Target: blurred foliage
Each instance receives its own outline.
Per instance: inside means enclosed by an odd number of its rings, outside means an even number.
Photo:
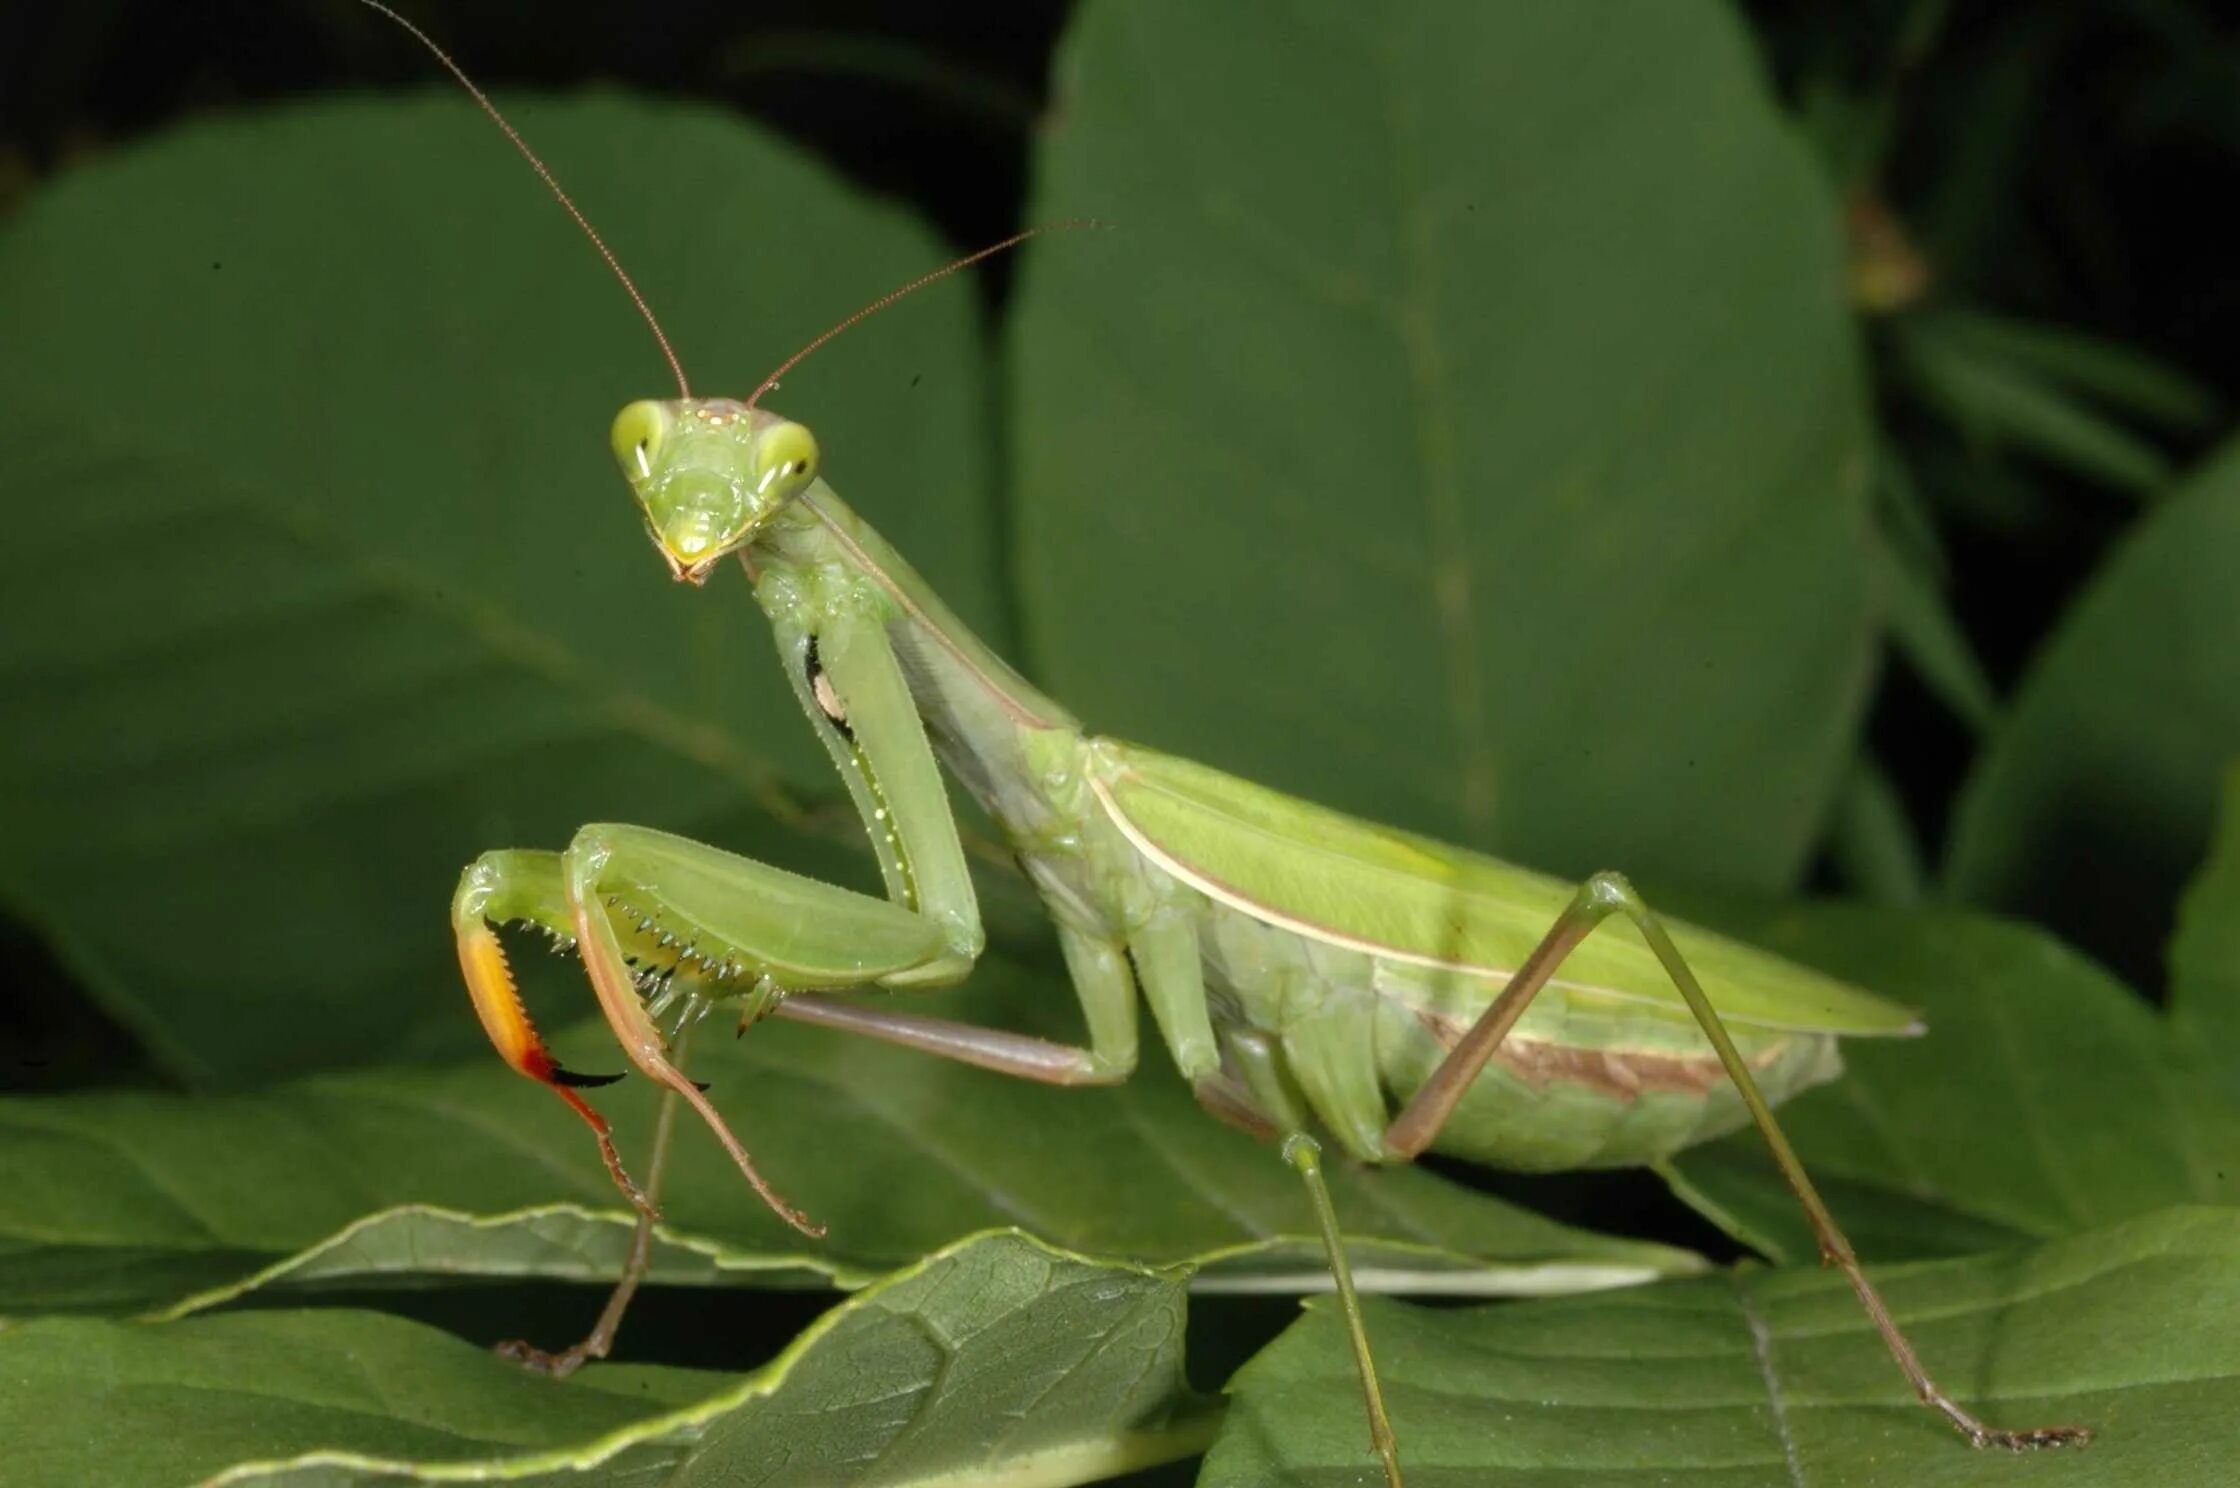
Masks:
[[[2120,819],[2122,890],[2109,898],[1990,887],[1968,866],[1985,848],[1951,841],[1954,807],[1989,736],[2004,730],[2000,699],[2034,661],[2108,548],[2228,432],[2240,373],[2240,299],[2197,208],[2236,181],[2240,33],[2217,8],[2155,0],[1965,8],[1935,0],[1882,0],[1840,9],[1755,8],[1769,62],[1847,203],[1855,296],[1866,318],[1877,376],[1879,510],[1892,561],[1892,635],[1902,667],[1887,680],[1869,735],[1924,864],[1948,858],[1960,894],[2043,917],[2065,935],[2152,985],[2177,888],[2206,839],[2202,810],[2216,764],[2197,762],[2180,798],[2152,824]],[[2084,796],[2120,793],[2125,763],[2108,759]]]
[[[1930,1038],[1860,1050],[1851,1077],[1795,1106],[1796,1140],[1892,1289],[1948,1384],[2108,1426],[2091,1452],[2015,1466],[2017,1482],[2180,1482],[2233,1446],[2235,1244],[2240,657],[2240,292],[2204,207],[2240,186],[2240,27],[2206,2],[1548,7],[1047,3],[980,9],[861,0],[510,5],[462,0],[413,9],[510,110],[644,284],[703,389],[741,390],[826,323],[944,256],[1049,217],[1102,217],[893,310],[789,377],[779,404],[821,431],[833,480],[973,625],[1091,721],[1337,804],[1572,873],[1614,865],[1793,956],[1925,1009]],[[871,865],[735,585],[680,593],[644,550],[599,438],[613,406],[661,387],[642,326],[528,174],[396,28],[347,0],[98,1],[0,14],[0,901],[0,1308],[0,1430],[26,1483],[169,1482],[243,1463],[238,1481],[338,1481],[438,1462],[632,1483],[767,1474],[779,1439],[800,1481],[1082,1480],[1200,1450],[1214,1427],[1183,1387],[1183,1276],[1121,1261],[1202,1265],[1201,1288],[1293,1288],[1312,1271],[1304,1201],[1265,1151],[1203,1119],[1164,1068],[1119,1093],[1055,1094],[793,1028],[759,1029],[709,1074],[836,1231],[825,1248],[794,1246],[693,1149],[655,1276],[703,1301],[647,1311],[560,1402],[443,1336],[565,1338],[599,1293],[549,1285],[493,1325],[475,1299],[499,1276],[595,1282],[626,1234],[580,1132],[478,1048],[440,918],[454,867],[482,846],[559,843],[583,819],[642,819],[865,886]],[[1342,1175],[1340,1205],[1358,1254],[1398,1290],[1569,1290],[1686,1272],[1749,1244],[1777,1267],[1479,1314],[1380,1305],[1373,1319],[1410,1459],[1487,1483],[1600,1461],[1617,1482],[1716,1466],[1973,1482],[1978,1462],[1908,1406],[1752,1143],[1732,1137],[1672,1165],[1689,1217],[1640,1180],[1519,1183],[1450,1171]],[[1286,1316],[1200,1294],[1186,1343],[1196,1386],[1250,1357],[1206,1481],[1267,1483],[1367,1465],[1326,1308],[1259,1355]],[[1024,886],[999,870],[981,882],[998,953],[956,1009],[1063,1037],[1076,1017]],[[860,1287],[814,1326],[747,1288]],[[585,1006],[573,967],[553,961],[530,987],[556,1024]],[[1610,1362],[1642,1352],[1709,1362],[1652,1374]]]

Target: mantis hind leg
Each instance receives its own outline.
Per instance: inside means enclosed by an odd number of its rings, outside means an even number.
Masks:
[[[1770,1149],[1773,1160],[1804,1211],[1821,1248],[1823,1262],[1839,1268],[1920,1401],[1941,1413],[1977,1447],[1994,1446],[2017,1450],[2085,1442],[2092,1436],[2088,1428],[2061,1426],[2011,1431],[1987,1425],[1953,1400],[1929,1376],[1799,1161],[1750,1071],[1690,967],[1654,913],[1621,875],[1603,872],[1589,879],[1511,979],[1386,1131],[1387,1155],[1396,1160],[1411,1159],[1426,1149],[1527,1006],[1569,954],[1594,928],[1615,913],[1635,924],[1696,1019]]]

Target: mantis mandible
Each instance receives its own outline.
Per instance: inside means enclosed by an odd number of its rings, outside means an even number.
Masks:
[[[2035,1448],[2089,1440],[2081,1426],[2010,1430],[1987,1425],[1932,1382],[1775,1122],[1772,1105],[1841,1071],[1837,1040],[1918,1031],[1907,1009],[1739,944],[1658,916],[1616,872],[1573,886],[1478,854],[1340,815],[1190,762],[1089,732],[964,628],[906,561],[824,481],[816,437],[758,402],[800,358],[891,300],[1016,242],[998,244],[895,290],[808,344],[744,400],[695,397],[647,301],[565,191],[467,75],[418,28],[378,0],[360,0],[409,31],[467,88],[574,218],[638,307],[677,380],[676,398],[632,402],[613,422],[611,446],[655,546],[674,579],[697,586],[735,556],[770,624],[798,702],[861,813],[884,880],[885,898],[864,895],[644,826],[585,825],[563,851],[492,850],[464,870],[451,909],[461,968],[480,1022],[509,1066],[555,1093],[591,1128],[611,1177],[640,1217],[624,1275],[589,1336],[560,1353],[508,1346],[523,1362],[559,1374],[608,1352],[649,1259],[663,1143],[679,1100],[699,1115],[766,1203],[804,1233],[823,1231],[779,1196],[684,1064],[689,1029],[717,1002],[873,1038],[1021,1078],[1065,1086],[1118,1083],[1137,1066],[1139,998],[1167,1052],[1209,1112],[1271,1139],[1303,1182],[1333,1275],[1385,1480],[1399,1488],[1402,1469],[1321,1165],[1325,1143],[1362,1163],[1404,1163],[1428,1151],[1524,1170],[1645,1164],[1752,1121],[1811,1224],[1826,1263],[1839,1267],[1915,1393],[1978,1447]],[[1088,1036],[1079,1046],[830,997],[844,988],[905,992],[954,985],[971,972],[985,939],[942,766],[996,822],[1053,921]],[[608,1082],[560,1068],[526,1015],[497,936],[507,924],[534,925],[579,953],[601,1010],[632,1066],[666,1089],[647,1186],[635,1183],[584,1087]]]

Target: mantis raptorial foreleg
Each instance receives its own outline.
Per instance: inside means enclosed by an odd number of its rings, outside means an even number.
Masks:
[[[583,828],[564,855],[491,854],[469,868],[454,903],[454,924],[475,1003],[493,1040],[517,1070],[548,1085],[592,1126],[617,1185],[643,1214],[654,1206],[622,1168],[603,1118],[571,1088],[585,1082],[557,1066],[530,1025],[495,942],[494,924],[526,919],[575,942],[616,1040],[638,1069],[692,1105],[717,1134],[750,1183],[792,1223],[807,1229],[807,1221],[779,1200],[705,1096],[670,1060],[662,1035],[640,998],[634,961],[713,969],[717,979],[737,980],[742,962],[764,977],[780,966],[800,984],[840,986],[911,971],[948,953],[937,926],[896,904],[801,878],[759,862],[644,828],[600,824]],[[806,930],[828,945],[828,955],[800,943]],[[564,918],[550,911],[555,899],[567,905]]]
[[[941,948],[924,919],[883,900],[808,880],[750,859],[648,829],[601,825],[584,828],[566,856],[515,851],[488,854],[467,871],[453,913],[475,1002],[501,1051],[518,1070],[551,1086],[594,1127],[605,1153],[613,1151],[605,1123],[573,1090],[590,1081],[558,1067],[522,1013],[503,962],[482,948],[502,922],[527,921],[568,939],[580,933],[577,916],[552,910],[572,893],[596,902],[611,895],[616,904],[586,912],[595,984],[600,960],[617,967],[624,996],[600,1003],[619,1039],[640,1068],[698,1109],[738,1159],[744,1155],[694,1084],[682,1076],[635,991],[623,930],[646,957],[677,954],[657,941],[675,930],[653,928],[688,921],[728,957],[751,953],[778,959],[782,936],[759,934],[740,913],[814,898],[819,917],[798,927],[845,951],[812,964],[794,948],[785,970],[800,983],[849,987],[917,968]],[[1041,1083],[1084,1086],[1125,1080],[1137,1063],[1133,989],[1120,953],[1068,958],[1090,1021],[1091,1044],[1070,1045],[966,1023],[800,993],[772,1007],[775,1016],[847,1031]],[[653,1200],[609,1157],[618,1186],[641,1212],[653,1213]],[[679,864],[692,869],[696,893],[651,892],[655,879],[674,887]],[[589,876],[578,889],[567,879],[569,860]]]
[[[1656,915],[1622,875],[1605,871],[1585,880],[1571,904],[1386,1131],[1387,1152],[1395,1160],[1413,1159],[1428,1148],[1524,1011],[1574,949],[1611,914],[1622,914],[1636,926],[1709,1040],[1769,1148],[1775,1164],[1797,1198],[1820,1245],[1822,1262],[1839,1267],[1920,1401],[1943,1414],[1976,1445],[2023,1450],[2090,1438],[2090,1431],[2075,1426],[2013,1431],[1989,1426],[1952,1400],[1929,1376],[1795,1154],[1752,1074],[1691,968]],[[1374,1401],[1377,1390],[1364,1356],[1364,1386]],[[1351,1309],[1345,1286],[1340,1299]]]
[[[1097,998],[1109,1048],[1082,1047],[888,1008],[867,1007],[807,993],[783,999],[768,1010],[777,1016],[862,1035],[1018,1078],[1062,1086],[1113,1083],[1125,1079],[1135,1066],[1134,993],[1123,956],[1116,952],[1068,958],[1085,981],[1083,998]],[[551,1353],[521,1340],[501,1345],[501,1353],[538,1371],[563,1376],[611,1351],[620,1322],[647,1272],[676,1107],[691,1098],[751,1178],[760,1181],[726,1126],[683,1075],[696,1018],[686,1018],[669,1044],[663,1063],[678,1078],[665,1080],[642,1190],[625,1173],[602,1120],[566,1086],[553,1086],[593,1124],[616,1181],[640,1212],[622,1274],[588,1336],[567,1349]],[[485,888],[468,902],[478,910],[495,903],[519,910],[545,906],[543,914],[520,914],[559,935],[575,925],[572,916],[552,907],[564,901],[564,861],[549,854],[489,854],[467,877]],[[781,871],[687,842],[738,893],[751,893],[757,876]],[[894,905],[856,895],[868,916],[892,930]],[[611,864],[616,843],[605,829],[587,829],[585,834]],[[468,920],[461,938],[489,934],[489,924],[477,915]],[[621,930],[608,915],[607,935],[619,941]],[[525,1017],[501,1026],[526,1029]]]
[[[815,1232],[807,1220],[775,1196],[744,1148],[698,1088],[675,1068],[640,996],[639,969],[680,970],[731,990],[764,982],[785,989],[942,985],[967,973],[982,943],[977,906],[934,760],[876,610],[848,591],[785,596],[781,649],[797,659],[795,686],[826,724],[827,741],[875,833],[889,898],[880,900],[653,829],[600,823],[580,830],[564,854],[491,853],[466,870],[452,910],[462,963],[483,1025],[511,1065],[555,1090],[594,1129],[614,1179],[643,1213],[652,1208],[625,1173],[600,1115],[570,1087],[584,1082],[558,1067],[530,1025],[496,942],[494,924],[525,918],[576,944],[607,1022],[632,1064],[694,1107],[759,1193],[796,1227]]]
[[[557,855],[534,850],[505,849],[485,853],[463,872],[452,904],[452,920],[462,974],[481,1025],[507,1064],[519,1073],[548,1087],[591,1128],[608,1174],[636,1210],[648,1221],[657,1215],[653,1205],[627,1173],[605,1118],[577,1092],[578,1088],[609,1083],[619,1076],[586,1077],[564,1069],[551,1055],[522,1004],[496,928],[520,921],[539,925],[563,944],[573,938],[572,922],[561,890]]]
[[[655,1216],[654,1202],[628,1177],[604,1120],[576,1090],[597,1082],[564,1070],[544,1047],[520,1002],[494,932],[507,921],[531,922],[578,949],[608,1024],[631,1063],[699,1113],[755,1189],[788,1221],[814,1234],[811,1223],[776,1196],[728,1125],[676,1064],[642,998],[641,977],[680,974],[726,992],[766,987],[760,1006],[1032,1079],[1077,1085],[1124,1078],[1135,1064],[1134,982],[1123,950],[1075,932],[1063,941],[1090,1027],[1091,1047],[1076,1048],[962,1024],[784,994],[822,989],[944,985],[968,973],[982,943],[978,913],[939,773],[874,602],[848,591],[780,595],[780,645],[873,834],[890,897],[876,898],[653,829],[611,824],[585,826],[562,854],[515,851],[488,853],[464,873],[452,910],[461,963],[485,1029],[510,1065],[551,1088],[592,1127],[615,1183],[645,1217]]]

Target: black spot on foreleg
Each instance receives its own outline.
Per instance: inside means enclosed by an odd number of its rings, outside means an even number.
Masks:
[[[853,744],[855,737],[848,723],[846,706],[821,663],[816,638],[811,634],[804,649],[804,673],[809,693],[821,713],[842,737]]]

